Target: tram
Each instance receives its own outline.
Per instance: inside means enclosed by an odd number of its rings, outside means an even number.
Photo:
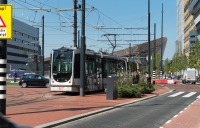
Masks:
[[[80,90],[80,57],[81,49],[76,47],[72,48],[62,47],[63,48],[56,49],[52,49],[50,55],[50,80],[49,87],[50,91],[55,92],[79,92]],[[104,90],[106,86],[106,80],[108,75],[117,75],[117,70],[118,72],[119,67],[125,71],[126,71],[127,67],[127,64],[126,59],[101,52],[96,52],[92,50],[86,50],[85,57],[85,71],[86,75],[85,82],[85,91],[93,91]]]

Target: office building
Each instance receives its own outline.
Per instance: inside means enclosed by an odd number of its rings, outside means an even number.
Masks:
[[[36,28],[13,18],[13,37],[11,40],[7,40],[7,71],[9,71],[11,69],[27,69],[28,55],[33,54],[41,54],[41,47],[39,44],[39,28]]]
[[[182,0],[177,0],[176,3],[176,42],[175,47],[176,45],[175,50],[176,53],[181,53],[183,52],[184,40],[184,17],[183,19],[184,15],[184,1]]]
[[[184,51],[187,57],[188,55],[189,57],[190,48],[193,42],[194,43],[196,41],[197,31],[196,32],[196,27],[194,23],[194,18],[193,18],[194,16],[190,13],[189,8],[190,6],[193,2],[193,0],[184,0]]]
[[[196,40],[198,36],[198,40],[199,38],[200,40],[200,1],[198,0],[193,0],[189,7],[189,11],[192,16],[193,14],[194,24],[196,28],[197,29],[193,32],[197,35],[197,37],[194,37],[194,40]]]

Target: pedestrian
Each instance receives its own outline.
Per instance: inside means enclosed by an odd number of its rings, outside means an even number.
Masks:
[[[149,75],[147,71],[145,74],[146,78],[146,83],[148,84]]]
[[[136,72],[133,72],[133,84],[138,84],[139,82],[139,76],[138,72],[134,71]]]
[[[15,82],[16,82],[17,74],[15,71],[13,75],[14,81]]]

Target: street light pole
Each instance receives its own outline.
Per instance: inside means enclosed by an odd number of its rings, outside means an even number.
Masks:
[[[163,56],[162,58],[163,54],[163,2],[162,4],[162,10],[161,14],[162,12],[161,26],[161,56],[160,69],[161,67],[160,72],[160,78],[162,78],[163,72],[163,63],[162,65],[163,61],[162,63]]]
[[[153,66],[153,74],[152,72],[153,76],[152,74],[153,81],[153,84],[155,84],[156,70],[156,23],[154,23],[154,53]]]
[[[82,32],[81,41],[81,49],[80,64],[80,70],[81,68],[80,73],[80,81],[81,79],[80,84],[80,96],[83,96],[81,97],[85,96],[85,38],[86,40],[85,35],[85,0],[82,0],[82,21],[81,32],[82,30],[81,34]]]
[[[42,17],[42,74],[44,77],[44,14]]]
[[[148,72],[150,78],[150,0],[148,0]],[[148,84],[150,84],[149,81]]]

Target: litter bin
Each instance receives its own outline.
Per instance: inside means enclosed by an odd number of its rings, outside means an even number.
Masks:
[[[118,78],[117,76],[108,76],[107,79],[106,94],[106,99],[109,100],[113,100],[118,98],[117,86],[117,82]]]

